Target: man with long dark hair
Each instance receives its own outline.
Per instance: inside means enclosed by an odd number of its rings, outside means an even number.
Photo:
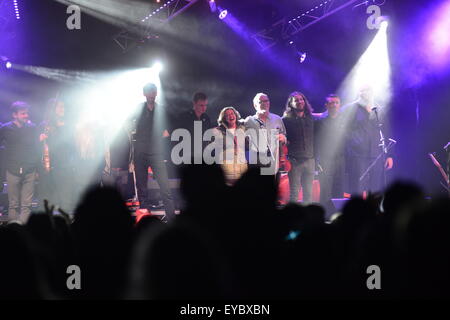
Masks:
[[[75,143],[74,128],[66,123],[65,111],[65,103],[60,99],[50,99],[47,104],[47,109],[44,120],[40,126],[40,138],[43,142],[43,160],[40,167],[39,195],[41,199],[41,207],[44,205],[42,200],[47,199],[51,205],[55,205],[67,212],[72,212],[74,208],[74,180],[75,152],[76,154]]]
[[[312,112],[312,108],[306,97],[303,93],[295,91],[290,94],[287,100],[283,120],[285,126],[288,145],[288,157],[291,163],[291,169],[289,173],[290,199],[291,202],[297,202],[300,185],[303,189],[303,203],[310,203],[312,200],[312,187],[314,176],[315,165],[314,152],[314,120]]]

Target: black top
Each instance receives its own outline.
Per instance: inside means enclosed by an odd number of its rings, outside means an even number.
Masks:
[[[183,128],[189,131],[192,140],[191,147],[191,157],[193,157],[196,152],[194,146],[195,144],[194,139],[201,139],[202,146],[202,150],[199,151],[203,154],[203,151],[210,142],[203,141],[203,136],[206,130],[213,128],[211,121],[208,115],[204,113],[200,116],[200,120],[197,118],[193,109],[191,109],[182,113],[181,113],[177,120],[175,125],[174,125],[173,129]],[[201,137],[195,136],[194,131],[194,123],[201,123]]]
[[[48,127],[44,121],[40,126],[40,132],[48,134],[47,144],[49,149],[50,163],[51,168],[69,168],[75,166],[75,157],[76,153],[75,136],[74,128],[65,123],[63,126],[54,126]]]
[[[126,129],[122,127],[118,131],[114,139],[110,145],[110,157],[111,165],[110,163],[111,168],[116,168],[127,169],[130,162],[130,155],[131,147],[130,138]]]
[[[36,169],[40,160],[40,156],[42,152],[40,149],[41,144],[39,142],[39,132],[35,124],[31,123],[28,123],[19,128],[15,123],[11,121],[3,125],[0,129],[0,140],[5,142],[5,168],[11,173],[17,175],[24,173],[29,173]]]
[[[201,121],[202,125],[202,135],[207,130],[213,128],[211,121],[209,117],[206,113],[203,113],[200,117],[200,119],[197,118],[193,109],[190,110],[182,113],[181,114],[178,119],[176,128],[183,128],[187,129],[190,133],[193,138],[194,132],[194,122],[197,121]]]
[[[345,110],[346,123],[348,124],[348,128],[347,151],[349,156],[354,156],[376,158],[382,151],[379,146],[380,142],[380,133],[378,123],[374,112],[369,113],[363,106],[358,103],[351,104]],[[388,138],[385,126],[382,126],[384,135],[385,133],[385,138]],[[380,118],[380,123],[384,120]]]
[[[147,108],[147,104],[143,103],[137,118],[135,119],[136,123],[135,144],[135,150],[139,152],[145,152],[151,154],[164,154],[163,145],[163,133],[167,126],[167,118],[163,106],[155,105],[155,108],[151,111]]]
[[[339,113],[336,118],[326,117],[327,118],[318,119],[315,124],[315,132],[316,146],[317,146],[316,150],[318,158],[330,160],[336,157],[344,157],[344,144],[346,137],[344,123],[343,118]]]
[[[314,158],[314,120],[312,116],[308,116],[302,117],[295,116],[293,117],[282,117],[283,121],[286,128],[286,135],[288,143],[288,155],[297,159],[307,159]]]

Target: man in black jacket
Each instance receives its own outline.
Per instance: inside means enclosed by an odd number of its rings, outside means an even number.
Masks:
[[[32,202],[34,193],[37,167],[41,153],[39,149],[39,133],[35,124],[31,123],[29,119],[29,106],[26,102],[17,101],[12,104],[11,109],[13,120],[3,125],[0,129],[0,140],[5,142],[5,158],[6,176],[8,187],[9,212],[9,220],[18,220],[25,224],[31,212]]]
[[[345,125],[342,114],[340,114],[340,107],[341,105],[339,95],[331,94],[326,97],[325,106],[328,112],[327,116],[316,121],[317,156],[317,160],[321,168],[320,181],[320,201],[326,208],[329,204],[329,201],[333,198],[343,198],[344,184],[345,160],[344,153]]]
[[[394,162],[390,152],[379,159],[364,178],[360,179],[363,174],[381,153],[380,142],[380,127],[385,138],[389,138],[385,119],[386,111],[380,108],[375,106],[374,100],[373,89],[369,86],[364,86],[359,93],[359,97],[357,101],[347,106],[343,110],[348,129],[346,145],[347,159],[347,166],[349,174],[349,187],[352,194],[360,194],[364,191],[380,191],[385,187],[383,179],[383,170],[388,170],[392,169]]]
[[[193,95],[192,102],[192,109],[181,113],[177,122],[177,128],[183,128],[189,131],[191,139],[191,148],[189,157],[192,163],[199,164],[203,163],[203,151],[208,143],[203,140],[203,136],[206,130],[210,129],[213,127],[210,119],[206,112],[208,105],[208,98],[206,94],[201,92],[197,92]],[[201,144],[197,142],[201,140]]]
[[[165,207],[165,213],[168,220],[174,218],[175,214],[174,203],[170,189],[166,163],[164,160],[164,149],[163,140],[169,137],[167,120],[164,109],[156,103],[157,88],[154,84],[150,83],[143,87],[143,93],[147,100],[143,104],[136,120],[136,127],[134,153],[134,159],[136,178],[136,185],[141,209],[150,209],[150,204],[147,192],[148,170],[149,165],[152,168],[154,176],[159,184],[161,196]]]

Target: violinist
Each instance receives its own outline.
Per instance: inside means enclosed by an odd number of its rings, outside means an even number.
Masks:
[[[74,128],[66,123],[65,110],[65,103],[56,97],[48,101],[44,120],[39,127],[41,132],[40,139],[43,144],[42,165],[41,165],[39,186],[40,206],[45,198],[50,204],[69,213],[74,210],[73,188],[74,172],[75,158],[74,160],[75,148]]]

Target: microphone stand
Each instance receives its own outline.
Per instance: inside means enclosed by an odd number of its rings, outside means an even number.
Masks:
[[[447,154],[447,176],[450,176],[450,142],[448,142],[444,148]],[[447,183],[447,189],[449,193],[449,197],[450,195],[450,180],[448,180]]]
[[[386,162],[388,149],[389,150],[393,145],[397,144],[395,140],[389,138],[389,144],[386,144],[386,140],[383,133],[382,128],[382,124],[379,119],[377,108],[378,107],[375,107],[371,109],[375,112],[377,126],[379,130],[380,139],[380,143],[379,146],[381,147],[382,151],[377,157],[369,166],[366,170],[361,176],[359,180],[360,181],[361,181],[367,176],[370,171],[376,164],[381,157],[383,160],[383,166]],[[386,175],[386,171],[383,167],[383,188],[386,188],[387,182]]]

